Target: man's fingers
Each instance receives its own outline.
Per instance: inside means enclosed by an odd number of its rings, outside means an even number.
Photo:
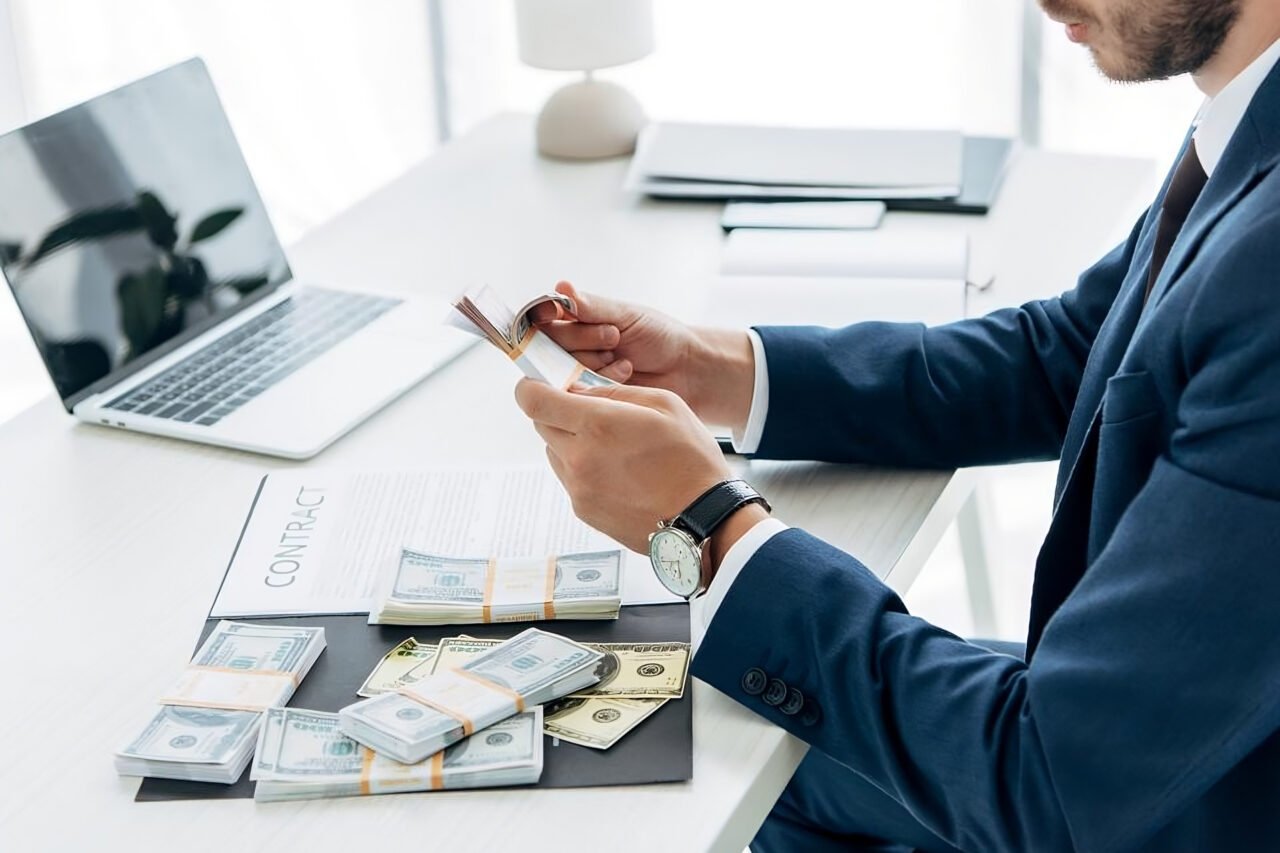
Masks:
[[[573,299],[577,307],[577,319],[585,324],[610,324],[620,328],[625,328],[639,318],[635,309],[625,304],[594,294],[583,293],[567,281],[560,281],[554,290]]]
[[[662,389],[649,387],[620,384],[608,386],[593,386],[575,385],[572,389],[572,396],[587,397],[601,397],[654,409],[667,410],[672,394]]]
[[[617,347],[620,341],[620,333],[618,328],[611,324],[598,324],[582,322],[559,322],[541,327],[542,331],[550,337],[562,348],[569,351],[607,351]]]
[[[629,381],[634,374],[634,365],[627,359],[619,359],[611,363],[603,366],[596,370],[597,373],[618,383],[625,383]]]
[[[542,423],[534,422],[534,429],[544,441],[548,448],[557,451],[567,446],[568,442],[574,438],[574,434],[559,428]]]
[[[576,434],[588,417],[588,410],[596,404],[583,397],[565,393],[540,381],[524,378],[516,386],[515,396],[517,404],[526,415],[537,424],[543,424]]]

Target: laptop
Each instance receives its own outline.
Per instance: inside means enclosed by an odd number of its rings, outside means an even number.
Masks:
[[[194,58],[0,137],[0,266],[67,411],[86,422],[290,458],[309,458],[477,341],[442,322],[450,311],[446,302],[312,285],[294,279],[203,62]]]

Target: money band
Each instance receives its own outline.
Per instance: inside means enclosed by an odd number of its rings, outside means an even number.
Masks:
[[[489,623],[492,621],[492,603],[497,572],[497,562],[496,558],[490,558],[487,565],[482,607],[482,622]]]
[[[556,618],[554,603],[554,592],[557,558],[553,555],[547,558],[546,583],[544,597],[544,610],[543,615],[546,620],[552,620]]]
[[[513,702],[517,713],[522,713],[525,709],[525,704],[523,696],[517,692],[460,668],[454,667],[450,671],[476,684],[501,694]]]
[[[443,780],[443,769],[444,751],[442,750],[433,755],[430,759],[430,769],[429,782],[430,790],[438,790],[443,789],[444,785]]]
[[[479,729],[524,710],[524,699],[519,693],[455,667],[437,671],[423,681],[400,688],[398,693],[457,721],[462,727],[464,736],[469,736]]]
[[[260,711],[283,704],[292,694],[298,683],[297,674],[275,670],[250,670],[192,664],[187,667],[167,695],[161,697],[159,704],[245,711]]]
[[[361,747],[363,751],[361,772],[360,777],[360,794],[366,796],[372,794],[371,780],[372,772],[375,756],[375,752],[367,747]]]
[[[569,375],[568,378],[563,385],[561,390],[567,390],[575,384],[586,370],[585,366],[578,362]]]
[[[516,361],[522,356],[532,340],[538,332],[536,328],[531,326],[522,339],[511,350],[508,354],[511,361]]]

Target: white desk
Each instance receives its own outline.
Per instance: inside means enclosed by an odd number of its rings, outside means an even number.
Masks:
[[[742,850],[800,760],[805,746],[704,684],[695,682],[694,777],[690,783],[606,789],[462,792],[255,806],[251,801],[134,804],[135,780],[116,777],[110,756],[185,663],[222,574],[257,479],[263,471],[290,463],[77,424],[48,398],[0,429],[0,669],[6,682],[0,728],[8,738],[0,778],[0,850],[348,850],[365,843],[393,850],[559,849],[581,837],[621,850]],[[625,163],[565,164],[537,159],[528,119],[503,116],[489,122],[303,240],[290,255],[300,276],[344,285],[453,294],[469,283],[486,280],[517,296],[544,289],[563,277],[595,290],[661,305],[674,312],[716,271],[720,239],[717,204],[652,203],[619,192]],[[1013,172],[1000,207],[989,219],[893,214],[885,227],[930,226],[971,230],[978,273],[1001,275],[993,294],[1018,299],[1008,282],[1029,270],[1061,290],[1115,232],[1112,211],[1132,211],[1151,174],[1140,162],[1031,154]],[[901,473],[801,464],[751,463],[746,473],[771,497],[780,517],[804,526],[858,556],[900,591],[906,589],[968,493],[969,477],[944,473]],[[543,458],[540,442],[511,401],[515,372],[489,348],[477,348],[312,461],[314,465],[364,467],[425,465],[439,460],[525,462]],[[1037,215],[1043,198],[1075,199],[1058,207],[1064,222]],[[1046,252],[1037,236],[1046,227],[1056,234]]]

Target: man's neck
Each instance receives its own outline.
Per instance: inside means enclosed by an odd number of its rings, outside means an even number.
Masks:
[[[1207,96],[1211,98],[1215,96],[1280,37],[1280,7],[1271,2],[1250,2],[1246,0],[1242,3],[1241,13],[1219,50],[1208,63],[1192,75],[1197,87]]]

